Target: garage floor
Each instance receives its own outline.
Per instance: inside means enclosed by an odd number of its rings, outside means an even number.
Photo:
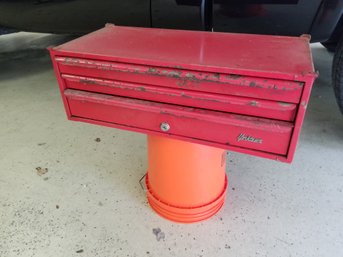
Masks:
[[[229,153],[229,187],[226,203],[222,210],[210,220],[198,224],[184,225],[170,222],[159,217],[148,206],[145,195],[139,184],[139,180],[147,170],[145,135],[67,121],[46,47],[67,40],[71,37],[41,34],[18,33],[0,37],[0,243],[0,256],[35,256],[39,257],[60,256],[204,256],[272,256],[299,257],[343,256],[343,119],[336,105],[330,82],[330,71],[332,56],[319,44],[313,45],[315,64],[321,75],[315,84],[301,137],[293,164],[289,165],[236,153]],[[161,229],[160,235],[153,234],[153,229]]]

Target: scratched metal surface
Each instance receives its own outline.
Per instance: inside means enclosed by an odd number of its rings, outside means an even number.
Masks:
[[[227,74],[203,72],[178,68],[173,69],[151,66],[136,65],[131,63],[127,64],[94,60],[76,58],[56,57],[55,60],[58,64],[59,71],[63,73],[124,81],[148,84],[176,88],[181,90],[185,89],[208,92],[241,96],[255,97],[261,99],[267,99],[279,101],[298,103],[301,96],[304,84],[304,82],[284,80],[279,80],[274,77],[266,77],[262,78],[232,74]],[[63,53],[58,51],[55,54],[53,50],[53,55],[59,55]],[[237,70],[238,74],[243,70]],[[69,53],[74,55],[77,53]]]
[[[177,104],[187,106],[227,112],[238,113],[267,118],[277,118],[281,120],[293,121],[295,117],[297,106],[296,104],[283,102],[249,98],[250,97],[237,97],[230,95],[221,95],[203,92],[197,92],[193,90],[179,90],[176,88],[160,87],[144,84],[110,80],[63,74],[62,77],[66,84],[67,88],[82,90],[120,96],[124,96],[128,97],[167,103]]]

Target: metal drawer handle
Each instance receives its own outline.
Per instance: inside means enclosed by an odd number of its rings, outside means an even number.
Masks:
[[[162,122],[160,126],[160,129],[164,132],[166,132],[170,130],[170,125],[166,122]]]

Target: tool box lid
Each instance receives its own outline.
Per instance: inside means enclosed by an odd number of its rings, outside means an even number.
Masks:
[[[146,65],[212,72],[284,79],[302,81],[309,77],[315,77],[309,41],[309,36],[292,37],[228,33],[207,32],[144,28],[116,26],[108,23],[104,28],[59,46],[51,49],[54,55],[65,55],[94,59]]]

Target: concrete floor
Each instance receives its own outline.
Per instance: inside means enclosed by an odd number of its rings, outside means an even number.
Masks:
[[[330,83],[330,71],[332,56],[318,44],[313,46],[315,65],[321,74],[314,87],[303,130],[294,161],[291,165],[235,153],[229,153],[229,188],[226,203],[222,210],[210,220],[201,223],[186,225],[172,223],[157,216],[148,206],[145,195],[138,182],[147,169],[145,135],[67,121],[50,61],[45,46],[65,41],[69,37],[39,34],[18,33],[0,37],[0,227],[0,257],[22,256],[53,257],[90,256],[210,256],[259,256],[342,257],[343,251],[343,119],[337,108]],[[160,228],[165,235],[164,239],[158,241],[153,232],[153,228]]]

